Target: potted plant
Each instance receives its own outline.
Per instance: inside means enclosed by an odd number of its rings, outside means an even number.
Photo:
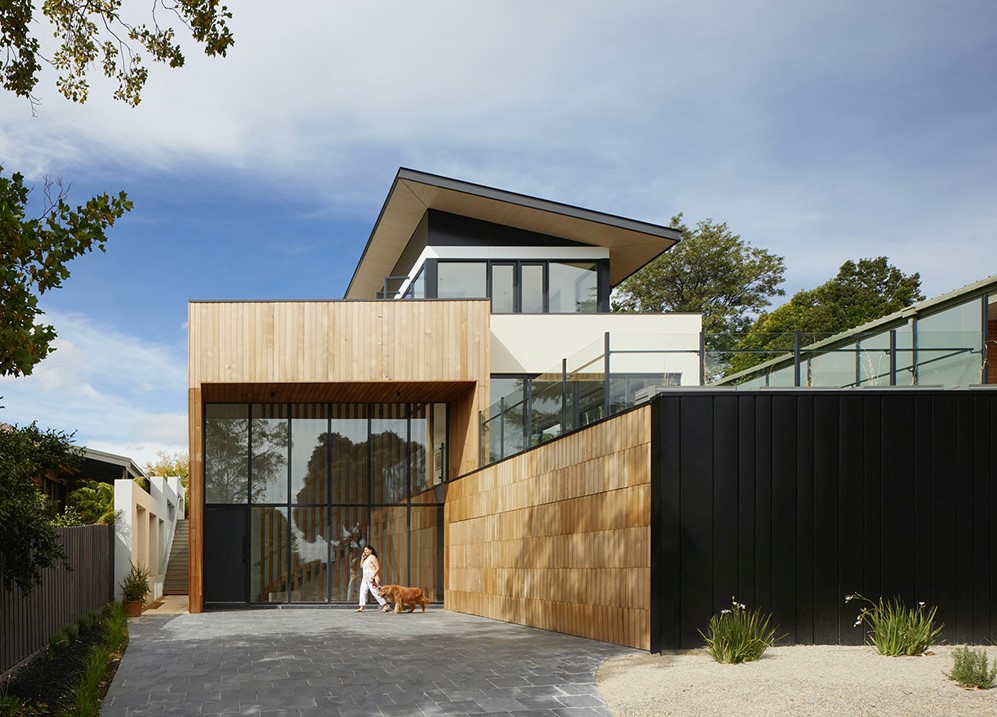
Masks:
[[[148,579],[150,575],[149,569],[140,564],[132,563],[130,571],[121,582],[122,600],[128,617],[137,617],[141,615],[144,603],[149,591]]]

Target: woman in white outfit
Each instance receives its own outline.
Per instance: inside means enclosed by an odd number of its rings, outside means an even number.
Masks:
[[[381,597],[378,587],[377,577],[380,571],[380,567],[376,551],[369,545],[364,547],[361,558],[362,579],[359,594],[359,605],[358,612],[364,612],[368,593],[372,594],[379,604],[383,606],[384,611],[388,610],[385,599]]]

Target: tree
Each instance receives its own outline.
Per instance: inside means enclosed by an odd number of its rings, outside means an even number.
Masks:
[[[51,59],[43,57],[34,31],[42,26],[33,0],[10,0],[0,4],[0,51],[6,56],[0,67],[3,87],[36,104],[33,95],[44,60],[60,73],[55,85],[66,98],[83,104],[89,96],[88,74],[98,65],[105,76],[118,82],[114,97],[133,106],[138,104],[148,75],[148,70],[139,52],[144,51],[156,61],[174,68],[183,66],[185,59],[172,27],[160,25],[159,8],[174,17],[188,28],[194,40],[202,45],[207,56],[225,56],[234,39],[226,23],[233,15],[217,0],[153,0],[151,24],[134,24],[122,11],[123,0],[108,0],[104,2],[75,2],[71,0],[44,0],[39,12],[48,22],[57,41],[57,48]],[[148,6],[131,3],[128,8],[140,8],[137,12],[148,13]]]
[[[25,595],[41,582],[41,570],[61,564],[69,567],[58,533],[48,521],[46,500],[33,483],[33,479],[40,478],[50,471],[77,467],[81,460],[81,452],[70,444],[70,435],[50,430],[42,430],[33,423],[25,427],[11,426],[0,427],[0,548],[3,588],[8,591],[15,583]]]
[[[30,191],[19,172],[8,178],[0,175],[0,271],[0,376],[30,374],[34,366],[52,350],[50,345],[57,334],[53,326],[35,322],[42,313],[38,306],[39,295],[60,286],[69,276],[68,262],[96,248],[104,252],[105,230],[133,206],[122,191],[115,199],[106,194],[95,197],[73,210],[65,201],[62,189],[53,197],[51,184],[46,184],[42,214],[36,219],[25,219]]]
[[[781,287],[785,270],[783,258],[751,245],[729,229],[726,223],[715,223],[710,219],[701,220],[692,230],[682,222],[683,214],[672,217],[670,226],[681,231],[682,241],[618,285],[613,302],[613,310],[637,312],[694,312],[703,314],[703,330],[706,335],[707,349],[724,352],[737,342],[736,334],[749,329],[758,311],[770,305],[772,296],[785,294]]]
[[[147,462],[144,467],[144,472],[151,476],[179,477],[183,486],[187,488],[189,475],[189,459],[186,451],[178,451],[174,453],[159,449],[156,453],[157,460],[153,462]]]
[[[85,524],[90,525],[94,524],[113,525],[116,517],[114,506],[114,484],[89,480],[84,482],[70,493],[68,497],[69,508],[73,508],[78,513]]]
[[[918,273],[907,275],[889,263],[888,257],[843,262],[836,276],[814,289],[797,292],[783,305],[761,316],[738,344],[737,350],[756,352],[735,354],[729,370],[736,373],[793,348],[795,332],[800,331],[802,343],[812,343],[900,310],[925,298],[920,290],[920,278]]]

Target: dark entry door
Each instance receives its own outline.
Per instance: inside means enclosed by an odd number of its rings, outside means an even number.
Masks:
[[[247,535],[248,509],[242,506],[230,507],[206,508],[205,513],[203,581],[205,602],[244,603],[248,601],[248,579],[247,566],[248,540]]]

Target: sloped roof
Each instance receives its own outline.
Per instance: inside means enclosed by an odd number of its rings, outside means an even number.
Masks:
[[[400,168],[391,187],[345,295],[345,299],[370,299],[383,287],[383,278],[390,274],[426,211],[432,209],[548,235],[580,243],[607,248],[610,254],[610,281],[614,286],[677,242],[681,236],[677,230],[670,228],[408,169]]]

